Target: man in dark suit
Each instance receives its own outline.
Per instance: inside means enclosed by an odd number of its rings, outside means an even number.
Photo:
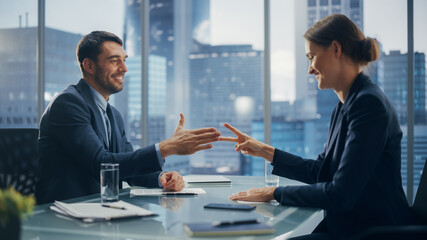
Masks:
[[[100,31],[95,31],[82,38],[77,47],[77,56],[83,77],[76,85],[71,85],[52,100],[42,116],[40,124],[39,148],[40,158],[40,173],[39,180],[36,186],[36,196],[38,204],[78,197],[98,193],[100,189],[99,182],[100,163],[120,163],[120,180],[126,181],[130,184],[151,187],[162,187],[169,190],[181,190],[185,185],[182,177],[176,172],[161,172],[165,157],[172,155],[185,155],[213,147],[210,142],[217,141],[220,134],[213,128],[207,128],[192,130],[184,129],[185,118],[182,114],[175,132],[172,137],[154,145],[148,146],[134,151],[127,139],[122,118],[119,112],[107,102],[112,94],[122,91],[124,76],[127,71],[125,61],[127,56],[122,46],[122,40],[113,34]]]

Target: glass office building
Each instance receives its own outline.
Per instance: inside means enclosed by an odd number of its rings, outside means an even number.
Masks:
[[[226,133],[227,131],[221,124],[228,122],[244,132],[251,135],[252,120],[263,120],[263,108],[262,99],[263,95],[262,80],[262,51],[255,50],[249,45],[223,45],[215,46],[199,44],[189,56],[190,62],[190,119],[192,128],[215,127],[220,131]],[[243,156],[228,143],[219,142],[215,144],[215,149],[200,152],[192,162],[193,172],[200,173],[245,174],[244,169],[241,165]]]
[[[0,70],[2,73],[0,77],[0,83],[1,87],[0,94],[0,128],[34,128],[38,126],[37,95],[38,84],[37,79],[37,51],[36,47],[37,35],[37,27],[19,27],[21,28],[0,29],[0,40],[3,44],[0,47]],[[44,98],[46,106],[55,95],[64,89],[64,86],[77,83],[81,77],[81,74],[76,60],[75,51],[69,52],[61,51],[65,48],[71,48],[75,49],[82,35],[70,33],[46,27],[45,32],[46,36],[45,63],[46,72],[45,79],[45,89]]]

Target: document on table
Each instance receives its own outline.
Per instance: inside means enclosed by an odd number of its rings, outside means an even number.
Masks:
[[[152,212],[138,206],[122,201],[111,203],[102,204],[100,203],[73,203],[69,204],[58,201],[54,201],[54,205],[50,206],[50,209],[66,216],[69,216],[80,219],[86,222],[103,221],[119,218],[133,217],[152,216],[157,214]]]
[[[206,194],[206,190],[205,192],[202,188],[186,188],[182,190],[175,192],[162,189],[133,189],[130,191],[130,195],[133,196],[155,196],[174,195],[191,195]]]
[[[188,183],[231,183],[231,180],[223,176],[219,175],[186,175],[188,176],[183,176],[184,180]]]
[[[227,224],[219,224],[208,222],[201,222],[196,223],[184,223],[184,229],[189,236],[201,236],[199,237],[214,236],[250,235],[265,234],[271,234],[275,232],[275,229],[271,226],[270,226],[265,223],[261,222],[246,224],[235,224],[231,223]]]

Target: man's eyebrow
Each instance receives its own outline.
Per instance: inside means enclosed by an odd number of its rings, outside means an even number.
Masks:
[[[108,59],[117,58],[121,58],[121,56],[119,55],[112,55],[107,58]],[[128,58],[128,56],[127,54],[124,58],[126,58],[124,59]]]

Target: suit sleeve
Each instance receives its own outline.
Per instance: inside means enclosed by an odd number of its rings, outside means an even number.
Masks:
[[[280,150],[276,148],[273,159],[273,169],[272,173],[276,175],[292,179],[306,183],[311,184],[316,182],[319,170],[322,163],[324,159],[325,153],[323,152],[318,156],[317,160],[307,159],[302,158],[298,156]]]
[[[384,105],[376,96],[366,94],[358,98],[349,108],[347,114],[348,127],[344,150],[336,173],[330,182],[321,182],[304,186],[294,186],[280,187],[274,192],[274,196],[281,204],[286,205],[321,208],[329,211],[340,212],[346,211],[352,209],[372,175],[381,157],[386,141],[388,121],[388,114]]]
[[[159,184],[159,176],[161,172],[162,171],[155,171],[157,172],[142,174],[142,175],[126,179],[123,180],[127,181],[130,186],[135,186],[150,187],[150,188],[157,187],[155,188],[161,187]]]
[[[74,159],[76,165],[86,169],[91,169],[92,175],[95,179],[99,179],[100,162],[120,163],[120,178],[127,178],[145,173],[151,173],[157,171],[161,171],[161,167],[157,158],[154,145],[149,146],[132,152],[114,153],[110,153],[104,148],[103,144],[96,133],[92,125],[94,120],[93,112],[89,108],[83,99],[73,94],[68,93],[60,95],[52,104],[49,115],[49,132],[52,136],[63,148],[66,153]]]

